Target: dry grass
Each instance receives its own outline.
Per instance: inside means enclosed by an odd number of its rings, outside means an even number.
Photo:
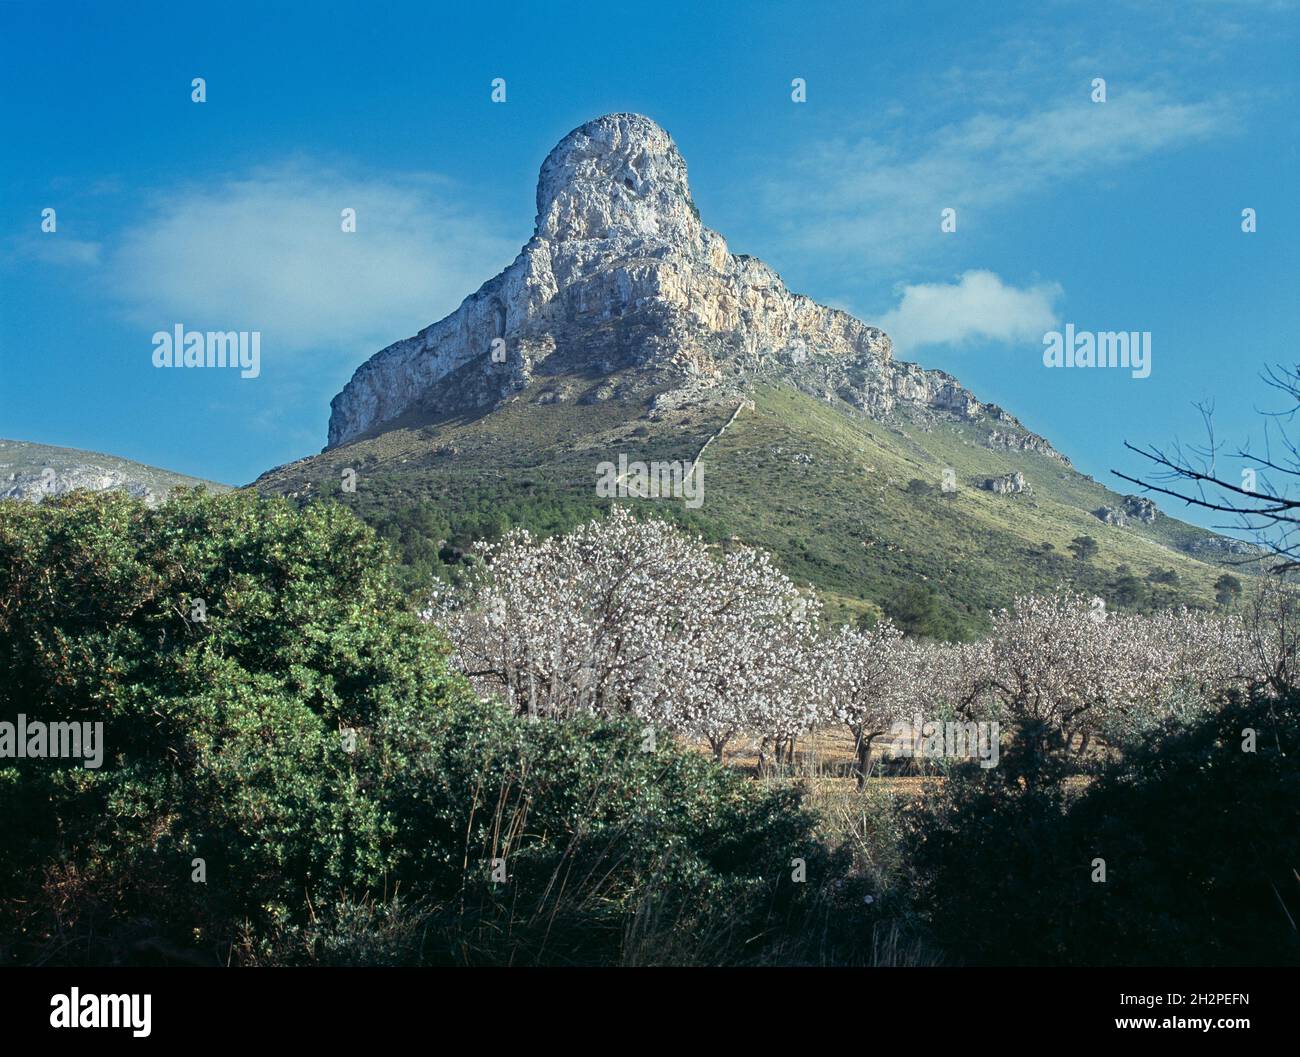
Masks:
[[[772,766],[773,745],[759,736],[741,735],[734,739],[724,753],[723,764],[758,776],[760,769],[760,750],[764,753],[770,771],[787,776],[816,781],[855,781],[855,747],[853,739],[843,727],[827,727],[800,738],[795,745],[792,759],[785,762],[778,768]],[[882,736],[873,744],[872,759],[873,775],[880,777],[925,777],[925,762],[908,758],[890,759],[895,740]],[[706,752],[708,747],[701,743],[695,746]]]
[[[924,760],[910,757],[892,758],[894,739],[881,736],[873,746],[870,776],[862,789],[857,784],[854,740],[843,727],[820,729],[799,739],[790,759],[775,767],[772,743],[757,736],[742,735],[732,740],[724,754],[722,763],[768,784],[798,784],[805,790],[807,806],[820,818],[819,833],[831,843],[847,842],[853,850],[857,868],[882,877],[901,864],[894,854],[901,826],[900,813],[907,804],[918,802],[928,789],[945,780],[941,769]],[[1116,750],[1096,738],[1085,755],[1095,761],[1114,754]],[[1065,780],[1065,788],[1079,794],[1092,781],[1088,775],[1075,775]],[[711,752],[705,742],[683,741],[687,746],[706,754]]]

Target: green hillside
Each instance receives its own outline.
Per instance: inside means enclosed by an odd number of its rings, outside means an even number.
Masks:
[[[1212,534],[1159,513],[1153,523],[1104,524],[1092,511],[1122,504],[1122,497],[1046,454],[994,449],[985,441],[990,425],[934,418],[876,422],[843,402],[821,400],[777,380],[754,386],[747,405],[702,457],[704,503],[693,511],[677,499],[621,499],[690,525],[726,547],[733,540],[769,549],[793,578],[816,586],[836,618],[889,613],[944,637],[975,635],[985,623],[987,610],[1007,604],[1016,593],[1048,590],[1063,581],[1104,598],[1115,608],[1150,609],[1173,604],[1216,605],[1214,584],[1226,569],[1186,550]],[[609,505],[596,495],[597,464],[607,460],[689,460],[731,417],[741,400],[699,400],[668,412],[651,410],[660,388],[643,387],[632,400],[578,401],[592,380],[551,376],[492,412],[414,421],[269,472],[254,487],[301,499],[334,498],[351,506],[397,546],[411,589],[454,569],[471,543],[519,524],[544,533],[567,528]],[[979,487],[986,479],[1023,472],[1027,491],[1000,495]],[[1070,553],[1071,541],[1083,535],[1096,540],[1096,554],[1081,560]],[[943,492],[945,467],[952,469],[957,491]],[[355,472],[355,492],[342,487],[348,469]]]

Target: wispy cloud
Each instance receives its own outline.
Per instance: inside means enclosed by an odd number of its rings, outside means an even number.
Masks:
[[[1045,283],[1019,288],[1005,284],[995,273],[973,269],[961,275],[955,284],[929,283],[902,286],[899,304],[878,319],[900,352],[906,352],[928,345],[961,345],[976,340],[1009,342],[1040,339],[1057,321],[1055,304],[1063,292],[1058,283]]]
[[[13,238],[8,242],[4,255],[8,260],[20,262],[33,262],[73,267],[93,267],[99,264],[102,258],[103,244],[97,241],[77,239],[55,232]]]
[[[454,207],[444,181],[427,174],[355,176],[300,160],[172,191],[130,231],[106,260],[109,285],[130,318],[151,331],[179,322],[198,328],[262,330],[281,352],[380,345],[405,337],[443,315],[513,258],[519,244],[501,237],[483,220]],[[341,231],[341,210],[356,209],[356,233]]]
[[[1155,154],[1206,139],[1229,125],[1231,110],[1224,101],[1182,101],[1155,90],[1112,91],[1106,103],[1091,103],[1086,80],[1075,96],[1014,113],[978,112],[920,136],[896,131],[872,138],[831,140],[806,153],[793,169],[768,183],[766,203],[795,249],[835,254],[882,270],[936,255],[941,247],[940,212],[949,207],[957,210],[958,230],[996,223],[1015,203],[1052,187],[1130,167]]]

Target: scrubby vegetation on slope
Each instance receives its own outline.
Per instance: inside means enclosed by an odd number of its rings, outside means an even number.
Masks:
[[[914,633],[953,640],[974,638],[988,631],[988,612],[1009,605],[1016,595],[1048,592],[1063,581],[1118,608],[1143,613],[1181,604],[1215,607],[1215,581],[1225,571],[1185,551],[1211,534],[1163,515],[1150,524],[1105,525],[1092,511],[1121,502],[1116,494],[1046,454],[995,449],[980,426],[947,421],[883,424],[841,402],[827,403],[786,385],[756,385],[753,402],[708,450],[702,462],[705,500],[698,510],[673,500],[624,500],[727,545],[732,539],[769,551],[793,581],[815,586],[835,620],[870,621],[887,612]],[[508,525],[543,534],[568,530],[612,505],[595,494],[596,465],[623,452],[632,460],[690,460],[735,412],[735,404],[701,402],[678,411],[652,413],[647,403],[535,403],[540,393],[530,390],[509,404],[477,417],[454,416],[396,429],[278,469],[257,482],[257,488],[307,501],[328,497],[348,505],[396,545],[403,586],[415,591],[436,576],[454,581],[472,541],[496,538]],[[986,480],[1016,471],[1025,474],[1028,492],[998,495],[981,487]],[[1072,543],[1091,538],[1094,552],[1076,558]],[[355,492],[344,491],[340,482],[346,469],[355,471]],[[945,471],[950,471],[957,491],[943,492]]]

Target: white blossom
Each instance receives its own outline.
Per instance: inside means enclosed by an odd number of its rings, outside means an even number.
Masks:
[[[582,712],[635,716],[683,735],[707,740],[716,756],[740,733],[759,736],[780,754],[807,730],[835,725],[845,728],[854,742],[860,776],[866,773],[872,745],[896,723],[948,711],[974,719],[1000,719],[1011,737],[1028,732],[1081,752],[1094,736],[1121,743],[1173,715],[1211,706],[1228,689],[1255,683],[1279,688],[1294,679],[1300,638],[1300,606],[1288,588],[1265,594],[1250,625],[1235,616],[1181,609],[1145,616],[1105,612],[1098,601],[1062,588],[1049,595],[1017,597],[1011,607],[991,614],[991,632],[977,643],[943,644],[909,639],[886,619],[867,629],[823,629],[819,604],[810,591],[802,591],[761,551],[743,547],[724,552],[662,520],[639,520],[622,507],[608,517],[540,542],[521,529],[479,549],[486,560],[470,597],[446,592],[431,599],[424,616],[446,625],[462,667],[483,694],[497,694],[522,714],[562,717]]]

